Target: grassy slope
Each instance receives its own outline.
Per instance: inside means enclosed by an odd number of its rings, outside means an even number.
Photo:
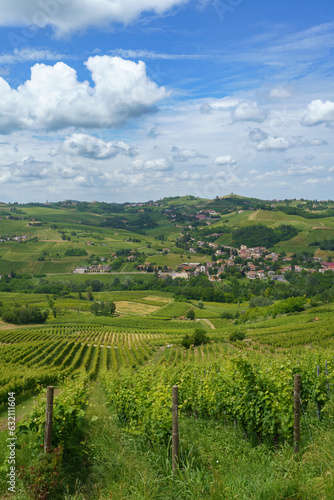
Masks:
[[[26,243],[4,242],[0,243],[0,275],[12,271],[23,273],[42,273],[49,274],[70,273],[76,266],[86,264],[86,257],[68,257],[64,255],[67,250],[73,248],[85,249],[89,255],[94,254],[98,257],[110,257],[111,253],[121,249],[133,249],[147,254],[147,261],[154,262],[158,265],[176,266],[189,258],[182,250],[175,247],[175,241],[180,235],[181,229],[163,215],[160,208],[154,207],[153,214],[158,224],[157,228],[147,230],[145,236],[122,229],[106,228],[98,225],[105,217],[98,214],[79,212],[72,208],[55,208],[22,206],[23,215],[42,222],[42,226],[28,227],[28,221],[4,219],[0,221],[0,233],[4,236],[25,235],[39,238],[37,243],[30,242]],[[310,243],[334,238],[334,218],[307,219],[279,212],[260,210],[244,210],[241,214],[236,211],[222,215],[221,220],[211,225],[212,230],[226,223],[231,230],[236,227],[260,223],[274,228],[281,224],[292,224],[300,230],[299,234],[291,240],[277,244],[275,250],[290,253],[306,250],[316,251],[317,256],[326,257],[326,254],[315,247],[307,247]],[[190,199],[185,197],[169,201],[166,206],[175,206],[185,213],[209,207],[225,207],[229,198],[234,200],[230,206],[235,210],[240,199],[240,208],[245,198],[233,196],[217,200]],[[231,233],[221,236],[216,242],[223,244],[231,244]],[[191,261],[204,262],[208,258],[200,254],[191,254]],[[172,251],[165,256],[156,251],[165,247]],[[63,242],[60,231],[64,231],[72,240]],[[142,240],[136,243],[124,241],[132,237]],[[165,241],[154,239],[164,233]],[[95,245],[88,246],[86,241],[92,241]],[[125,270],[130,270],[134,268],[129,264]],[[3,209],[9,214],[9,205]],[[127,214],[126,218],[134,217],[134,214]],[[327,254],[334,257],[334,251]],[[45,260],[39,261],[42,256]]]

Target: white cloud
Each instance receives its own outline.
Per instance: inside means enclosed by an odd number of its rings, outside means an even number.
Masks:
[[[135,171],[168,171],[173,169],[173,165],[171,161],[169,159],[165,158],[159,158],[161,159],[147,160],[145,161],[140,159],[134,160],[131,164],[131,165]]]
[[[310,185],[316,184],[320,184],[325,185],[329,183],[332,183],[334,179],[332,179],[334,178],[329,176],[325,178],[311,178],[306,180],[303,184],[312,184]]]
[[[32,181],[36,179],[42,179],[47,177],[49,170],[53,163],[48,162],[44,162],[36,161],[32,156],[21,159],[21,160],[7,165],[1,166],[0,173],[0,182],[6,183],[4,182],[18,183],[24,181]]]
[[[17,90],[11,88],[4,79],[0,77],[0,133],[6,133],[15,129],[31,129],[58,130],[73,126],[77,127],[114,128],[122,125],[132,118],[151,111],[154,106],[168,95],[164,87],[159,87],[147,77],[145,64],[141,61],[137,63],[116,57],[104,56],[89,57],[85,65],[91,73],[94,86],[90,85],[88,81],[79,82],[75,70],[62,62],[58,62],[53,66],[42,64],[37,64],[32,67],[30,80],[19,86]]]
[[[114,49],[109,52],[113,55],[128,59],[143,59],[176,60],[199,60],[203,59],[205,60],[210,58],[210,56],[206,54],[202,54],[198,53],[190,54],[175,53],[157,52],[148,50],[138,49],[124,49],[120,48],[118,49]]]
[[[308,107],[308,112],[304,116],[301,121],[302,125],[308,126],[312,126],[333,121],[334,121],[334,102],[328,100],[324,101],[317,99],[308,104],[307,109]]]
[[[225,156],[221,156],[216,158],[214,162],[215,165],[234,165],[236,164],[236,160],[234,159],[229,155]]]
[[[328,172],[334,172],[334,165],[332,168],[331,166],[328,170]]]
[[[208,158],[208,156],[203,154],[200,154],[197,150],[188,148],[180,149],[177,147],[173,146],[170,151],[176,154],[173,156],[173,160],[179,162],[187,162],[190,160],[199,158],[203,159]]]
[[[253,142],[257,142],[256,151],[284,151],[290,148],[296,147],[309,146],[317,146],[326,145],[327,142],[318,138],[309,140],[306,139],[302,136],[293,136],[281,137],[277,136],[275,137],[271,136],[260,129],[256,128],[249,133],[249,139]]]
[[[75,155],[98,160],[103,160],[116,157],[118,155],[123,155],[131,157],[135,156],[138,154],[135,148],[131,147],[126,143],[122,141],[105,141],[96,137],[85,134],[72,134],[71,136],[66,137],[62,145],[56,150],[52,150],[51,156],[61,153]]]
[[[266,118],[266,114],[264,110],[258,106],[257,102],[241,102],[235,109],[232,114],[232,118],[234,122],[243,121],[248,121],[263,122]]]
[[[200,112],[203,114],[209,114],[215,111],[228,111],[232,109],[237,107],[241,101],[240,99],[237,99],[229,97],[226,97],[221,99],[203,103],[200,108]]]
[[[11,64],[19,62],[35,61],[46,60],[53,61],[62,59],[65,56],[63,55],[48,49],[38,49],[27,47],[20,49],[15,49],[12,53],[4,54],[0,55],[0,64]]]
[[[82,29],[92,26],[104,26],[114,23],[128,23],[136,19],[144,12],[153,12],[161,15],[169,9],[173,7],[187,3],[189,0],[97,0],[14,0],[1,0],[0,5],[0,26],[22,26],[27,25],[40,27],[44,27],[50,25],[60,34]]]
[[[324,166],[314,166],[310,167],[306,166],[298,166],[300,167],[289,168],[287,171],[288,174],[297,176],[298,175],[305,175],[315,173],[320,173],[324,170]]]

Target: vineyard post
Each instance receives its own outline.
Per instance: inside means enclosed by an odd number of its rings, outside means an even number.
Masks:
[[[317,416],[320,421],[321,408],[321,405],[319,401],[317,401]],[[321,376],[320,375],[320,366],[317,366],[317,377]]]
[[[294,452],[296,455],[299,453],[300,433],[300,391],[301,383],[299,374],[295,374],[294,377],[294,435],[293,439],[294,443]]]
[[[52,436],[52,425],[53,407],[54,387],[52,386],[48,386],[47,388],[46,403],[46,409],[45,426],[44,449],[44,453],[48,452],[51,448]]]
[[[178,468],[179,452],[179,437],[178,414],[178,386],[173,386],[172,389],[172,470],[174,471]]]

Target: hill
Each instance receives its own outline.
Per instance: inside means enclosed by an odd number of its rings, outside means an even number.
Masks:
[[[193,196],[176,197],[142,203],[110,203],[69,201],[47,204],[2,205],[0,213],[0,274],[12,272],[34,275],[44,274],[48,275],[70,273],[77,267],[92,264],[111,263],[117,252],[136,252],[136,259],[113,263],[113,271],[134,272],[139,265],[151,262],[158,266],[176,269],[179,264],[189,261],[189,250],[193,262],[204,262],[212,253],[212,247],[204,246],[207,252],[193,243],[205,236],[213,245],[231,245],[235,231],[245,227],[262,225],[275,231],[281,225],[292,226],[291,238],[273,239],[270,249],[279,252],[284,252],[289,255],[307,251],[325,259],[334,256],[331,246],[325,243],[334,239],[334,229],[333,202],[316,203],[303,200],[268,201],[234,195],[230,195],[212,200],[201,199]],[[261,240],[252,239],[252,244],[261,245]],[[238,245],[242,244],[239,238]]]

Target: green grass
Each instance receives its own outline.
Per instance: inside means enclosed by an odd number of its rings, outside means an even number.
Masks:
[[[239,428],[219,422],[181,418],[180,423],[180,463],[177,472],[172,474],[170,446],[156,446],[130,432],[124,432],[112,408],[107,408],[104,396],[98,384],[92,384],[90,394],[90,403],[87,410],[85,426],[82,430],[84,459],[78,460],[75,455],[63,464],[66,475],[65,490],[61,498],[67,499],[96,500],[103,498],[142,500],[229,500],[235,498],[251,500],[275,500],[288,499],[311,500],[332,500],[334,488],[333,472],[334,468],[334,430],[311,428],[312,441],[304,438],[300,460],[294,460],[292,446],[288,444],[276,450],[269,444],[257,444],[246,438]]]

